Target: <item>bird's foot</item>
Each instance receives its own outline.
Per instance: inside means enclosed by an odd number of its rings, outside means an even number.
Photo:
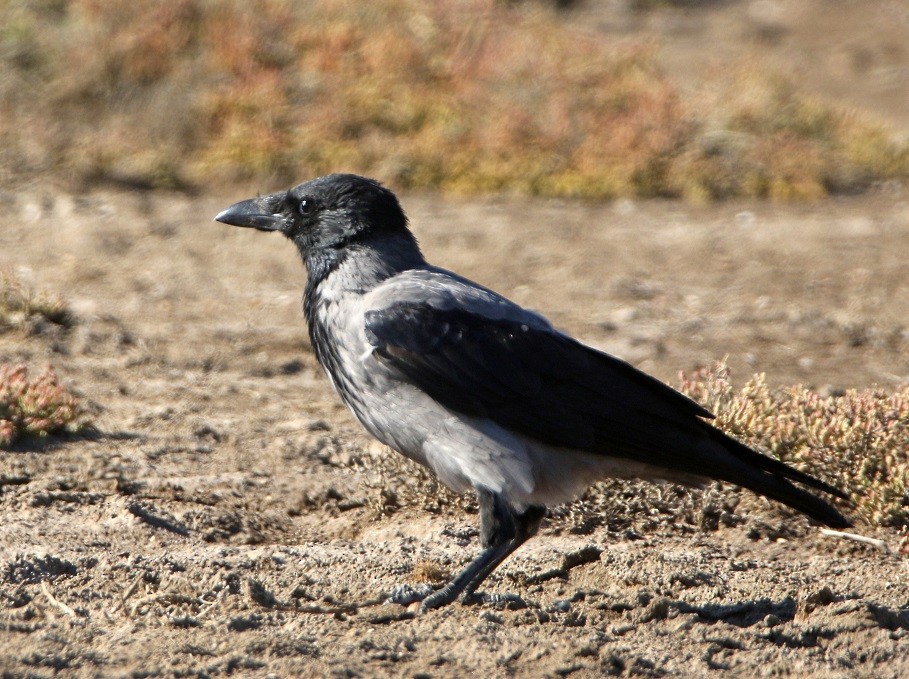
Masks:
[[[469,594],[465,594],[461,599],[461,603],[467,605],[478,604],[491,606],[497,610],[519,610],[528,608],[528,603],[519,595],[512,593],[496,593],[474,592]]]
[[[420,601],[419,613],[424,613],[429,610],[442,607],[456,601],[461,590],[449,584],[436,591],[428,584],[403,584],[393,587],[385,603],[397,604],[407,608]]]
[[[419,613],[424,613],[430,610],[448,605],[458,599],[459,593],[455,587],[445,586],[436,592],[427,584],[403,584],[393,587],[385,603],[408,607],[420,601]],[[460,603],[467,605],[483,605],[490,606],[498,610],[520,610],[528,607],[528,603],[519,595],[512,593],[501,593],[469,592],[460,597]]]
[[[433,588],[429,585],[424,583],[414,585],[405,583],[392,588],[385,603],[396,604],[406,607],[414,603],[424,601],[434,592]]]
[[[461,592],[461,588],[454,586],[454,582],[449,584],[434,592],[422,600],[419,610],[421,614],[433,609],[445,606],[453,602]]]

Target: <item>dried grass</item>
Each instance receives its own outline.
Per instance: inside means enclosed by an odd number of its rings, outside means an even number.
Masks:
[[[738,391],[732,386],[726,366],[721,365],[682,377],[681,390],[717,413],[716,425],[749,445],[832,483],[847,492],[857,514],[873,525],[909,526],[909,384],[891,391],[881,389],[849,390],[839,396],[823,396],[801,385],[770,390],[763,375],[755,375]]]
[[[74,318],[66,303],[60,296],[42,291],[36,291],[25,284],[17,277],[6,271],[0,270],[0,331],[22,327],[31,321],[44,320],[59,326],[70,327],[74,322]]]

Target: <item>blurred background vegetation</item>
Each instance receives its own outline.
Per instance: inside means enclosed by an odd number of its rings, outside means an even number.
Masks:
[[[788,78],[756,62],[737,62],[698,91],[682,87],[661,68],[660,45],[641,39],[616,40],[577,18],[568,2],[505,2],[501,0],[323,0],[319,2],[209,0],[14,0],[0,3],[0,179],[6,184],[50,173],[80,185],[109,181],[150,188],[198,189],[233,182],[258,182],[262,187],[285,184],[343,169],[374,176],[398,188],[437,188],[456,193],[508,192],[577,197],[678,197],[700,202],[734,197],[807,198],[860,191],[877,182],[909,177],[909,144],[864,114],[807,96]],[[637,2],[627,3],[627,11],[643,13],[700,2]]]

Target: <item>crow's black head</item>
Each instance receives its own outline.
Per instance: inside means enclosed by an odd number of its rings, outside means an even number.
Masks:
[[[215,220],[232,225],[253,228],[264,231],[279,231],[295,242],[305,258],[328,249],[338,250],[364,239],[378,236],[407,233],[407,219],[394,193],[374,180],[351,174],[331,174],[303,183],[284,192],[270,194],[237,203],[217,215]]]

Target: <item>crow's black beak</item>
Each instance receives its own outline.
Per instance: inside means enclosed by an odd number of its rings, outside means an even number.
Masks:
[[[262,198],[252,199],[239,202],[233,205],[216,215],[215,220],[230,225],[253,228],[262,231],[279,231],[285,225],[285,217],[280,214],[274,214],[266,208],[267,202]]]

